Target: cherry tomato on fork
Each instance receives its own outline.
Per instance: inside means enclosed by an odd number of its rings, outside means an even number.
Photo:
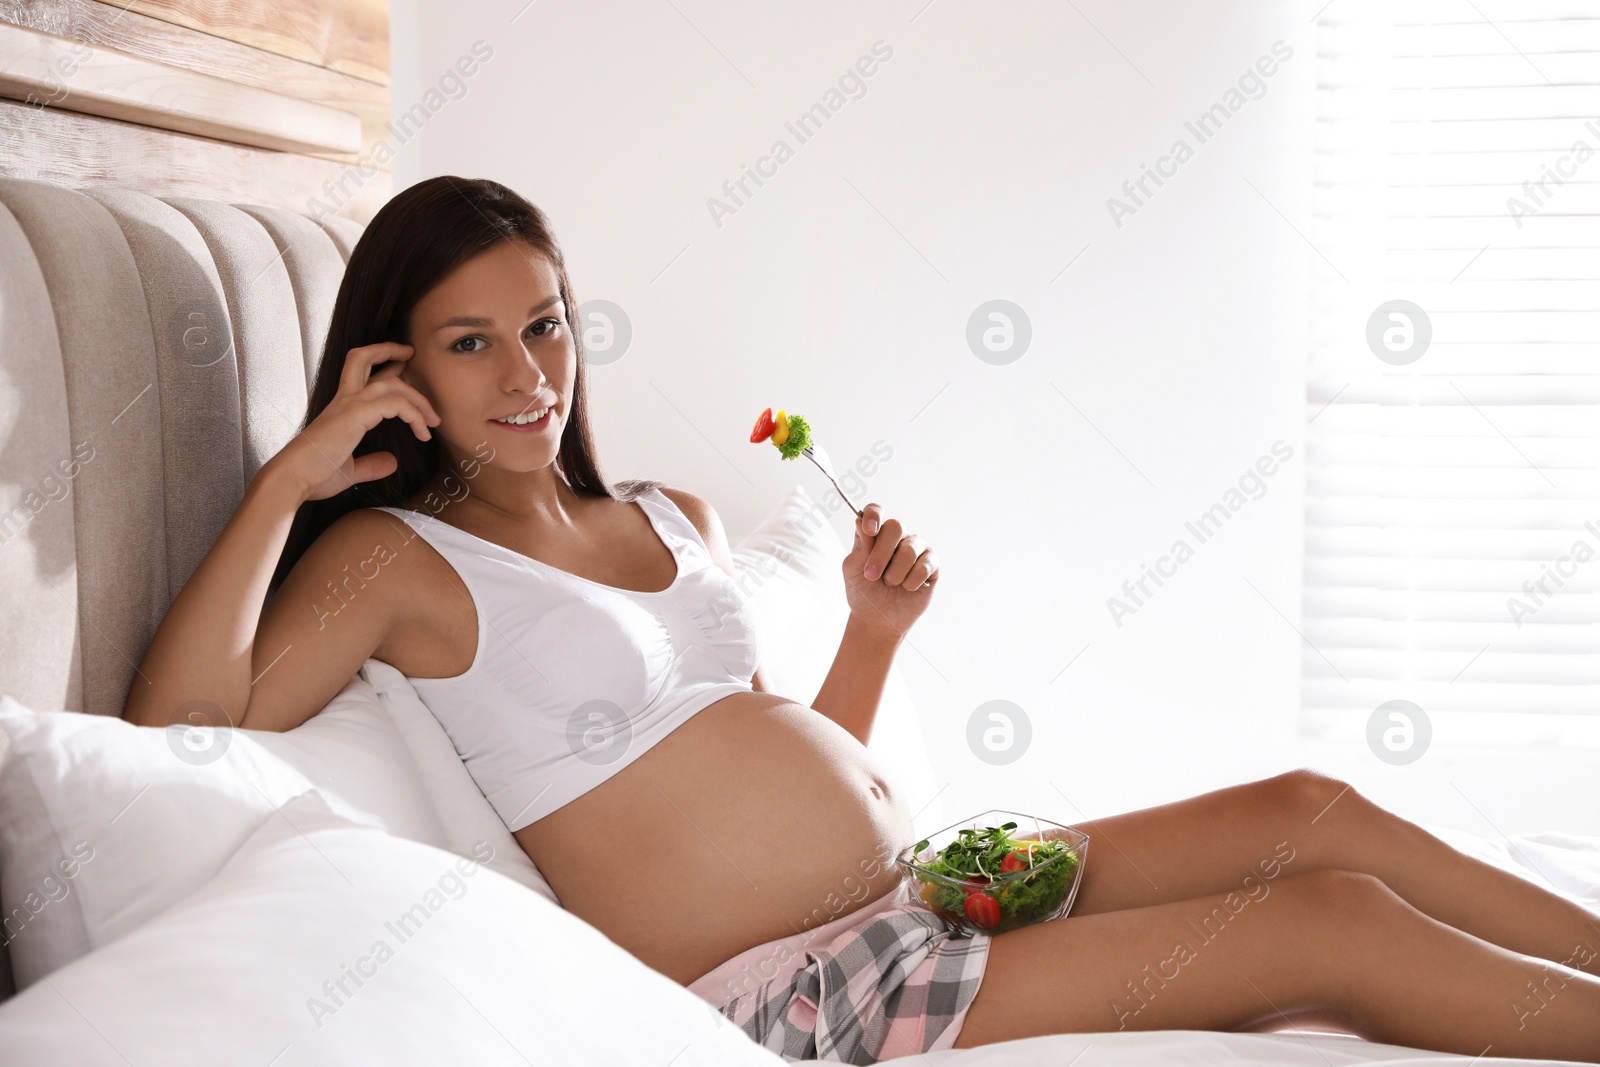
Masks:
[[[760,415],[752,431],[750,439],[751,443],[759,443],[771,437],[776,427],[771,407],[767,407]]]
[[[967,896],[964,905],[964,910],[968,919],[981,929],[988,930],[998,925],[1001,916],[999,903],[992,897],[983,892],[974,892]]]

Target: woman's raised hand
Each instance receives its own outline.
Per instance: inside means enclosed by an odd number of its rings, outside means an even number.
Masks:
[[[853,548],[842,563],[850,612],[863,624],[883,630],[899,639],[926,609],[940,574],[937,555],[918,535],[907,532],[897,519],[884,519],[882,506],[876,503],[868,503],[857,520]]]
[[[358,483],[384,478],[399,466],[393,452],[381,451],[355,457],[352,452],[369,430],[388,418],[403,418],[420,440],[431,440],[431,426],[438,425],[441,419],[425,395],[398,377],[415,351],[410,345],[392,342],[383,342],[351,349],[346,358],[336,394],[327,407],[268,463],[302,487],[305,500],[325,499]]]

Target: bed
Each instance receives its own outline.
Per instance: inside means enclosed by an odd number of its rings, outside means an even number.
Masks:
[[[319,715],[289,733],[136,727],[118,718],[138,661],[169,604],[225,524],[253,473],[295,432],[357,223],[256,205],[0,178],[0,589],[9,622],[0,633],[0,1059],[9,1064],[583,1063],[588,1064],[730,1064],[775,1062],[702,1002],[567,912],[472,783],[449,741],[399,671],[370,659]],[[733,547],[741,595],[755,614],[775,690],[809,698],[823,678],[846,616],[837,563],[845,551],[820,504],[798,486]],[[1405,1064],[1456,1059],[1326,1034],[1127,1033],[1051,1036],[924,1057],[931,1064],[1140,1063]],[[1600,903],[1600,840],[1553,833],[1491,840],[1430,827],[1458,846],[1590,904]],[[966,813],[945,811],[908,689],[894,673],[867,751],[906,798],[920,833]]]

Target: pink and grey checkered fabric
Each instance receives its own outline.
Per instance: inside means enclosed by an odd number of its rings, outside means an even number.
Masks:
[[[861,1064],[952,1047],[983,978],[991,937],[962,937],[951,933],[941,920],[927,911],[895,907],[887,897],[813,931],[754,947],[689,986],[758,1043],[790,1059],[822,1059]]]

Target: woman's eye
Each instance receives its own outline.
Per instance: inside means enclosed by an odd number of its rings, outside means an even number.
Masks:
[[[533,332],[534,336],[543,337],[549,336],[553,331],[559,327],[561,320],[554,318],[545,318],[530,325],[529,330]],[[469,349],[461,347],[468,342],[483,342],[483,338],[476,335],[468,335],[451,345],[452,350],[465,353],[480,351],[479,346]]]

